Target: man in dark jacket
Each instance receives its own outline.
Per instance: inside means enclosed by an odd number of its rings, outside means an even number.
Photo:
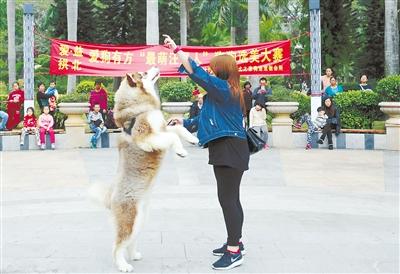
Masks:
[[[253,92],[252,97],[255,101],[262,103],[264,107],[267,101],[267,97],[268,95],[272,95],[272,89],[266,85],[268,85],[267,79],[265,77],[261,77],[259,81],[260,85],[259,87],[255,88]]]

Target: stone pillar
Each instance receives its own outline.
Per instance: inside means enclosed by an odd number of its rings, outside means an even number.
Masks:
[[[386,149],[391,150],[395,150],[400,151],[400,102],[381,102],[379,104],[381,111],[389,115],[389,119],[387,120],[385,124],[386,128]]]
[[[275,114],[275,118],[273,118],[272,123],[272,146],[276,148],[294,148],[292,128],[293,122],[294,121],[290,118],[290,114],[297,111],[299,103],[295,102],[269,102],[265,105],[267,105],[267,110]]]
[[[65,122],[66,139],[65,148],[74,148],[89,147],[89,141],[88,136],[84,133],[87,127],[87,123],[83,115],[88,112],[89,108],[89,103],[61,103],[58,104],[60,111],[68,116],[67,120]]]

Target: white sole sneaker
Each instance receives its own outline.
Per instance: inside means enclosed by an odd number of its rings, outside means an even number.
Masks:
[[[244,260],[243,257],[241,259],[237,261],[226,267],[214,267],[212,264],[212,268],[216,270],[229,270],[239,266],[243,263]]]
[[[213,253],[215,252],[211,253],[215,256],[219,256],[219,257],[223,256],[223,253]],[[242,255],[246,255],[246,249],[242,250],[241,251]]]

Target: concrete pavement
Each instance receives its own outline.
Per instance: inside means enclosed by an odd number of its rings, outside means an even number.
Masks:
[[[321,149],[306,151],[301,149],[285,150],[270,149],[251,156],[250,170],[244,174],[241,194],[245,215],[243,240],[248,251],[244,264],[228,273],[370,273],[374,272],[399,273],[399,153],[387,151],[336,150],[332,151]],[[111,258],[113,231],[110,215],[106,210],[91,203],[86,197],[86,189],[93,182],[112,182],[115,177],[118,157],[116,149],[8,152],[1,153],[2,227],[2,273],[56,272],[61,273],[117,273]],[[215,182],[211,167],[207,163],[208,155],[206,150],[194,147],[188,147],[190,154],[185,160],[168,153],[153,191],[148,219],[140,238],[139,247],[144,259],[133,263],[135,273],[214,273],[210,266],[217,258],[211,255],[211,250],[224,242],[226,234],[221,211],[217,200]]]

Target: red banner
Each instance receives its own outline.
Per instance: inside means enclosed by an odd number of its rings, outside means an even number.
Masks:
[[[161,76],[168,77],[183,76],[177,72],[180,63],[178,57],[169,50],[163,46],[158,45],[154,46],[143,46],[96,44],[85,43],[62,40],[52,39],[51,49],[50,74],[63,75],[122,76],[128,73],[139,71],[145,71],[152,66],[156,66],[160,68]],[[215,56],[223,54],[231,55],[236,58],[240,74],[243,75],[290,75],[290,40],[272,42],[247,45],[223,47],[213,47],[191,46],[182,47],[184,51],[189,53],[191,57],[208,70],[210,59]]]

